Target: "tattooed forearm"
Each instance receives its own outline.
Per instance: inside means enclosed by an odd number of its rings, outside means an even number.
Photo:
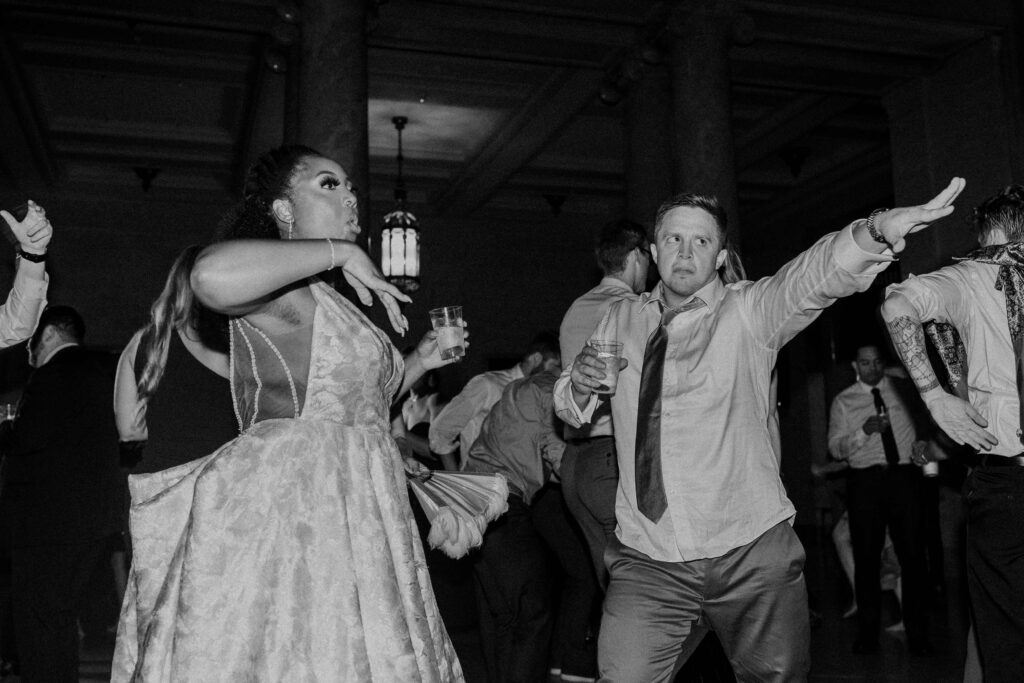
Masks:
[[[885,322],[895,347],[908,372],[918,389],[922,394],[932,389],[939,387],[939,383],[928,357],[925,344],[925,335],[921,323],[908,316],[899,316]]]

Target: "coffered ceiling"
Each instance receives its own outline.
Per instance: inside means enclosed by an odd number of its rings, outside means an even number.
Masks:
[[[664,59],[664,21],[675,3],[644,0],[392,0],[371,4],[369,27],[369,108],[372,199],[387,203],[396,171],[394,114],[410,118],[405,134],[406,175],[412,201],[430,216],[467,215],[488,210],[548,211],[550,197],[564,197],[564,211],[599,215],[621,210],[624,192],[624,105],[602,102],[626,96],[651,63]],[[294,6],[273,0],[0,0],[0,130],[0,184],[26,192],[48,185],[137,189],[147,176],[160,192],[221,193],[238,188],[241,170],[258,148],[280,141],[288,73],[274,73],[288,61],[273,38]],[[742,212],[765,211],[791,203],[795,194],[842,173],[884,178],[889,174],[888,127],[880,99],[886,91],[930,70],[974,42],[1016,30],[1012,0],[854,1],[740,0],[743,15],[731,53],[733,115]]]

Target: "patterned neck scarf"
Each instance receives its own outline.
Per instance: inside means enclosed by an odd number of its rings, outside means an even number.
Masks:
[[[953,258],[957,261],[969,260],[998,265],[999,269],[994,286],[1005,294],[1008,325],[1012,343],[1018,356],[1017,362],[1020,366],[1020,351],[1024,345],[1022,334],[1024,330],[1024,241],[979,248],[962,257]],[[925,331],[937,350],[948,372],[951,389],[962,398],[967,399],[967,361],[966,350],[956,329],[950,324],[930,322],[925,325]],[[1022,378],[1018,372],[1018,394],[1023,389]]]

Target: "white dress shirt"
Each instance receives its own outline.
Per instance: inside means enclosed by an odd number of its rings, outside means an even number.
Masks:
[[[828,441],[829,451],[835,459],[848,461],[851,468],[858,469],[887,464],[881,433],[866,434],[862,427],[868,418],[878,415],[871,388],[878,388],[886,409],[898,449],[900,464],[910,464],[913,444],[917,438],[913,415],[890,378],[884,376],[875,387],[857,381],[836,396],[831,406]]]
[[[439,454],[449,454],[461,446],[462,453],[461,468],[466,466],[469,450],[477,438],[484,420],[494,405],[501,398],[504,387],[514,380],[525,377],[521,369],[518,363],[510,369],[486,372],[472,378],[460,393],[446,405],[430,424],[429,431],[429,441],[430,449]]]
[[[44,274],[41,279],[28,274],[26,269],[19,266],[15,275],[14,283],[5,303],[0,308],[0,348],[5,348],[25,340],[31,336],[46,305],[46,296],[48,284],[48,275]]]
[[[675,316],[669,326],[662,391],[661,464],[669,509],[656,524],[637,511],[635,488],[635,441],[640,380],[647,340],[660,323],[661,284],[635,301],[615,301],[593,336],[623,341],[628,366],[620,372],[616,394],[611,399],[620,475],[616,506],[618,540],[656,560],[677,562],[717,557],[756,539],[773,526],[794,516],[795,509],[787,497],[779,475],[780,459],[777,443],[777,416],[771,403],[771,377],[779,349],[820,314],[834,299],[864,290],[893,257],[862,251],[853,240],[852,226],[824,237],[769,278],[726,285],[716,278],[694,295],[704,304]],[[555,405],[560,417],[570,424],[587,423],[601,397],[595,394],[582,410],[574,403],[568,368],[556,384]]]
[[[963,261],[928,274],[909,278],[904,282],[888,287],[887,293],[899,293],[916,309],[922,322],[932,321],[951,324],[957,329],[966,348],[968,361],[968,399],[989,423],[987,429],[1000,441],[990,452],[999,455],[1017,455],[1024,450],[1018,431],[1020,427],[1019,400],[1015,372],[1015,357],[1007,319],[1005,295],[995,288],[999,265],[969,261]]]
[[[563,365],[570,365],[585,345],[613,302],[621,299],[636,300],[640,297],[625,282],[614,277],[607,276],[595,287],[574,301],[566,313],[561,324],[559,335],[561,357]],[[613,433],[610,403],[603,402],[587,426],[575,427],[567,425],[564,432],[565,439],[609,436]]]

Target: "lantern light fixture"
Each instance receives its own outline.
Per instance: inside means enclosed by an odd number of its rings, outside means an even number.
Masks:
[[[395,191],[395,209],[384,216],[381,234],[381,270],[388,281],[406,293],[414,292],[419,288],[420,260],[419,256],[420,238],[418,222],[415,216],[406,209],[406,193],[403,174],[403,161],[402,132],[408,122],[407,116],[396,116],[391,119],[398,133],[398,172]]]

